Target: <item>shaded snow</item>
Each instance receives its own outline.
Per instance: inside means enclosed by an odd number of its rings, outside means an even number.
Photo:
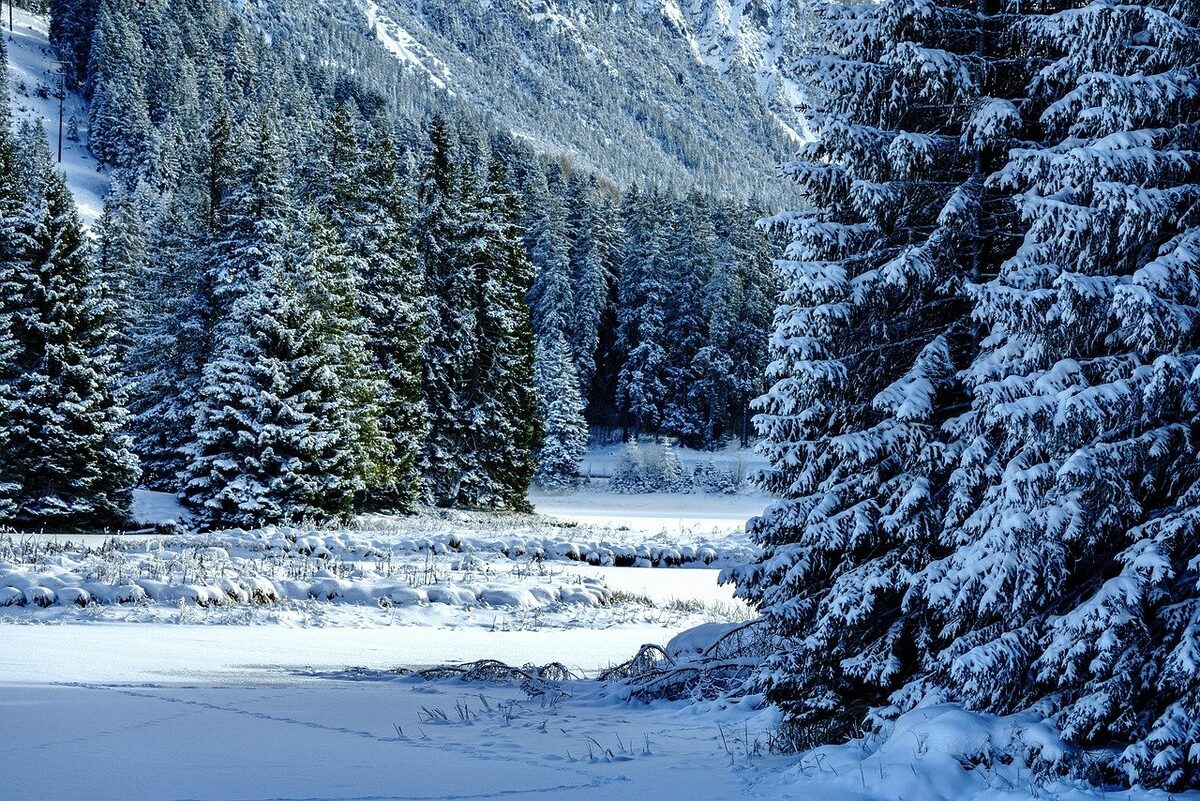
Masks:
[[[0,700],[8,726],[22,734],[5,744],[3,787],[14,797],[117,799],[122,801],[291,799],[313,801],[452,799],[569,799],[581,801],[652,800],[726,801],[741,796],[747,774],[758,769],[744,760],[730,766],[716,724],[722,721],[726,731],[764,727],[736,709],[702,716],[683,706],[649,707],[618,706],[602,698],[570,699],[545,706],[512,686],[450,682],[420,684],[383,675],[354,673],[308,676],[266,666],[234,675],[206,673],[201,666],[165,678],[130,675],[132,681],[90,681],[77,674],[71,684],[49,684],[39,679],[0,683]],[[90,652],[102,658],[112,651],[98,641]]]
[[[135,489],[133,493],[133,502],[131,512],[131,519],[136,524],[143,524],[154,525],[176,521],[186,521],[191,519],[191,514],[184,508],[176,495],[169,493]]]

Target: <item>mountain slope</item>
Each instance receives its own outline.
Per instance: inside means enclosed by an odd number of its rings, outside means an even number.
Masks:
[[[265,0],[242,7],[268,35],[287,33],[312,42],[313,55],[344,63],[357,79],[374,82],[399,110],[417,118],[446,103],[465,107],[531,142],[539,149],[601,173],[621,185],[644,180],[681,187],[698,186],[734,194],[779,197],[786,191],[775,167],[792,148],[803,126],[791,107],[796,88],[783,79],[783,68],[795,47],[794,0],[695,0],[683,7],[675,0],[603,4],[590,0],[356,0],[352,5],[326,0]]]
[[[53,153],[57,154],[60,82],[55,55],[48,39],[48,22],[46,17],[32,14],[20,8],[14,8],[12,33],[5,32],[9,63],[8,79],[15,125],[27,120],[41,125],[45,131]],[[103,200],[108,188],[108,178],[86,148],[87,114],[78,95],[67,91],[64,104],[64,132],[60,167],[65,174],[83,220],[89,226],[95,225],[103,209]],[[69,124],[73,117],[76,125]]]

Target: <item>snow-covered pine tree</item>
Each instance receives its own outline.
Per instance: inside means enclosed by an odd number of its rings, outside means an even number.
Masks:
[[[658,430],[669,391],[665,382],[667,361],[666,346],[666,320],[669,303],[665,263],[669,242],[668,209],[664,198],[655,190],[641,190],[635,186],[625,196],[622,211],[623,226],[626,233],[625,249],[619,277],[616,348],[623,357],[617,380],[618,405],[632,426],[632,436],[636,439],[641,433]]]
[[[408,230],[411,216],[408,192],[398,173],[397,153],[389,135],[369,129],[370,158],[348,106],[341,104],[329,122],[327,159],[318,202],[345,243],[345,256],[356,279],[358,304],[366,325],[365,336],[373,355],[373,370],[382,381],[379,391],[379,425],[391,443],[391,452],[373,468],[365,502],[371,508],[410,511],[423,492],[417,461],[428,427],[422,385],[421,352],[426,333],[421,278],[416,251]]]
[[[300,248],[293,237],[296,221],[283,172],[283,156],[270,118],[261,113],[242,158],[224,224],[218,229],[227,258],[219,263],[213,282],[218,317],[214,333],[215,351],[204,370],[183,496],[205,526],[249,526],[335,519],[347,516],[365,485],[373,422],[369,396],[364,396],[361,374],[366,354],[345,316],[355,314],[351,277],[334,236],[318,222],[308,248]]]
[[[693,419],[690,425],[696,434],[695,443],[708,450],[716,447],[735,394],[738,378],[733,356],[735,323],[739,300],[738,265],[731,243],[727,241],[717,244],[714,240],[709,252],[708,274],[700,301],[704,324],[701,334],[705,338],[692,359],[690,367],[693,378],[687,394],[687,410]]]
[[[535,276],[528,300],[531,311],[534,330],[540,340],[548,344],[561,337],[565,339],[573,330],[575,315],[569,247],[566,226],[566,214],[559,188],[561,181],[556,178],[554,191],[550,188],[545,168],[538,162],[526,176],[525,199],[525,243],[529,258],[535,268]]]
[[[123,373],[127,373],[127,357],[136,337],[135,329],[143,319],[143,289],[148,283],[148,270],[146,217],[136,204],[134,195],[121,179],[113,181],[96,231],[97,249],[97,268],[100,278],[113,305],[116,356]]]
[[[579,469],[587,451],[588,427],[583,412],[584,405],[571,351],[563,335],[556,335],[551,341],[539,340],[535,359],[534,382],[537,389],[542,426],[542,441],[537,457],[538,466],[534,478],[535,483],[546,488],[559,489],[578,485],[581,480]]]
[[[750,401],[766,389],[763,380],[768,362],[768,335],[778,289],[771,258],[772,242],[757,221],[763,215],[758,205],[734,203],[722,207],[717,218],[718,238],[727,243],[737,264],[736,307],[728,351],[732,369],[731,408],[736,413],[730,422],[736,425],[741,447],[748,447],[750,440]]]
[[[615,278],[612,267],[617,232],[612,230],[603,208],[595,176],[575,172],[568,181],[567,202],[567,231],[570,238],[569,262],[574,314],[570,331],[570,343],[585,402],[598,368],[598,354],[602,329],[612,304],[612,288]]]
[[[0,135],[0,211],[3,226],[0,259],[0,496],[4,523],[21,528],[72,528],[119,524],[127,517],[138,469],[123,429],[127,416],[117,392],[112,309],[97,278],[88,239],[63,177],[53,167],[42,127],[25,122],[15,144],[8,130],[7,95],[3,96],[5,129]]]
[[[63,66],[68,89],[76,90],[80,88],[86,76],[98,8],[99,4],[94,0],[49,0],[50,25],[49,30],[50,40],[54,43],[58,57]]]
[[[463,387],[465,440],[459,444],[470,466],[459,478],[456,504],[528,511],[527,491],[537,465],[536,452],[542,441],[537,395],[534,385],[535,336],[526,299],[533,283],[534,271],[522,243],[520,196],[509,185],[509,176],[501,160],[492,158],[485,142],[480,142],[475,161],[480,171],[467,189],[467,209],[463,224],[464,244],[458,256],[468,271],[473,291],[472,328],[478,344]]]
[[[709,423],[715,428],[715,415],[723,413],[723,401],[712,397],[716,408],[701,409],[704,396],[713,394],[700,386],[703,377],[729,371],[723,353],[708,350],[702,357],[708,339],[711,307],[715,303],[728,302],[728,292],[733,286],[721,286],[710,281],[717,261],[717,244],[709,203],[700,193],[694,192],[672,204],[671,221],[665,258],[667,295],[670,299],[664,321],[665,382],[668,387],[687,387],[688,391],[670,393],[664,404],[662,428],[681,442],[691,446],[712,444],[711,435],[706,439]]]
[[[134,440],[147,486],[167,492],[179,492],[181,475],[189,460],[186,452],[193,439],[204,367],[210,360],[214,349],[213,332],[217,314],[214,283],[220,265],[229,257],[222,233],[231,215],[237,168],[237,143],[230,115],[218,108],[199,147],[200,154],[186,181],[168,194],[161,196],[147,238],[148,258],[153,267],[145,287],[145,315],[130,355]]]
[[[1198,465],[1196,430],[1200,284],[1200,11],[1193,2],[1051,0],[1024,6],[1007,24],[1004,44],[1022,100],[983,116],[976,135],[1020,138],[987,186],[1012,197],[1021,217],[1011,227],[1023,237],[1015,253],[971,288],[975,317],[988,333],[965,377],[974,401],[952,432],[966,443],[956,462],[941,546],[951,551],[921,574],[912,603],[939,631],[930,658],[933,682],[971,706],[1003,711],[1041,702],[1072,742],[1103,747],[1099,759],[1123,769],[1129,782],[1177,788],[1200,785],[1195,757],[1200,727],[1196,551]],[[1112,742],[1133,743],[1116,760]]]
[[[88,148],[101,164],[114,167],[135,168],[142,166],[154,134],[147,104],[146,79],[147,62],[138,25],[139,9],[124,0],[101,0],[88,54],[88,74],[85,92],[90,99]]]
[[[919,668],[922,620],[901,610],[911,573],[923,567],[941,520],[939,429],[953,401],[957,329],[965,314],[956,289],[966,261],[958,234],[973,218],[976,160],[960,139],[987,72],[981,53],[976,0],[885,0],[877,4],[821,3],[815,8],[813,49],[799,64],[812,93],[807,110],[816,137],[788,167],[812,208],[786,214],[778,219],[794,239],[777,265],[783,290],[771,342],[770,391],[758,401],[755,423],[771,466],[760,477],[763,488],[781,497],[748,526],[765,551],[759,563],[732,572],[740,595],[756,604],[781,645],[761,673],[767,694],[811,732],[843,737]]]
[[[428,499],[446,506],[457,502],[462,474],[470,468],[470,454],[462,451],[465,402],[461,394],[465,374],[481,344],[473,335],[474,285],[462,258],[464,169],[457,134],[448,118],[436,114],[429,122],[428,141],[419,170],[418,206],[413,229],[426,291],[428,332],[422,349],[423,389],[430,424],[419,462]]]

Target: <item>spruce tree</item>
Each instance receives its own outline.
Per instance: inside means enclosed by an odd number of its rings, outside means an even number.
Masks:
[[[408,230],[411,214],[407,189],[399,176],[396,150],[389,136],[369,131],[373,146],[369,159],[350,110],[344,103],[333,113],[327,134],[329,150],[318,200],[345,244],[345,256],[355,277],[358,308],[365,322],[364,334],[372,352],[371,369],[379,378],[379,426],[391,444],[389,453],[375,464],[365,501],[371,508],[411,511],[422,491],[417,461],[427,431],[426,408],[422,390],[420,353],[426,336],[422,283],[415,247]]]
[[[547,343],[561,337],[565,338],[574,328],[575,314],[568,238],[566,232],[566,212],[558,191],[550,188],[544,169],[539,165],[533,168],[526,179],[525,202],[526,214],[524,239],[529,258],[535,270],[535,278],[528,298],[535,334]],[[556,179],[554,185],[562,183]]]
[[[127,418],[117,388],[112,306],[97,279],[89,241],[63,177],[52,166],[44,131],[36,125],[25,123],[15,144],[5,123],[0,138],[0,213],[3,217],[3,251],[0,255],[0,497],[3,522],[21,528],[65,527],[73,528],[120,524],[127,516],[138,468],[122,430]]]
[[[143,305],[144,290],[149,278],[146,220],[143,210],[138,208],[134,195],[119,178],[114,183],[107,197],[96,232],[97,244],[97,269],[113,306],[116,336],[117,358],[123,373],[127,372],[127,358],[137,335],[137,329],[146,311]]]
[[[543,434],[537,457],[538,466],[533,480],[540,486],[553,489],[572,487],[581,483],[579,467],[586,454],[588,439],[588,427],[583,412],[583,400],[571,352],[564,337],[559,335],[550,341],[539,340],[535,359],[534,380],[538,395]]]
[[[984,111],[970,133],[985,145],[1000,140],[1008,154],[986,185],[1011,199],[1020,217],[1012,223],[1020,246],[971,288],[975,317],[989,333],[964,377],[972,395],[971,410],[953,425],[964,444],[954,466],[941,544],[949,553],[922,572],[914,590],[915,603],[940,629],[930,655],[932,681],[971,706],[1002,711],[1040,702],[1071,742],[1108,749],[1112,742],[1131,743],[1113,762],[1131,782],[1175,788],[1200,785],[1200,773],[1188,753],[1200,738],[1195,651],[1197,480],[1195,371],[1200,364],[1195,316],[1200,300],[1197,239],[1200,222],[1200,14],[1193,3],[1138,1],[1116,5],[1059,0],[1027,6],[1006,30],[1005,52],[1024,55],[1015,103]]]
[[[882,705],[921,665],[915,647],[927,637],[922,619],[902,608],[911,574],[924,566],[941,518],[939,487],[944,479],[938,435],[956,394],[955,361],[965,320],[957,289],[969,262],[959,232],[974,219],[977,162],[960,138],[985,76],[974,0],[939,3],[889,0],[874,5],[823,4],[816,9],[815,51],[801,61],[801,73],[815,89],[808,110],[816,137],[787,168],[812,206],[777,219],[794,239],[777,265],[783,289],[771,343],[770,390],[757,404],[756,424],[769,465],[760,484],[781,498],[747,526],[765,552],[758,564],[734,571],[740,595],[759,605],[780,646],[761,674],[768,696],[813,730],[841,737],[861,721],[866,706]]]
[[[632,426],[633,437],[658,430],[669,392],[666,382],[666,323],[669,305],[666,262],[669,239],[666,203],[657,191],[640,191],[635,187],[626,197],[622,212],[626,237],[625,255],[620,268],[616,346],[622,357],[617,384],[618,403]]]
[[[536,466],[536,452],[541,442],[541,426],[534,383],[535,339],[527,298],[535,273],[521,241],[521,205],[502,163],[483,152],[477,161],[482,171],[468,191],[461,258],[474,288],[471,326],[479,343],[462,392],[466,440],[459,445],[469,461],[456,486],[458,505],[530,511],[527,494]]]
[[[664,260],[666,292],[670,299],[664,319],[665,383],[671,387],[687,387],[688,391],[671,393],[664,401],[662,428],[689,446],[712,445],[718,418],[724,414],[724,403],[710,381],[707,388],[702,387],[704,377],[727,370],[723,348],[706,349],[711,321],[712,305],[728,301],[732,285],[725,286],[711,280],[717,260],[717,244],[709,208],[700,193],[693,193],[673,204],[667,247]]]
[[[319,217],[311,221],[304,249],[295,240],[296,217],[283,176],[283,157],[269,117],[261,115],[252,139],[247,144],[221,235],[228,258],[219,265],[213,284],[218,313],[213,357],[204,367],[183,496],[205,526],[250,526],[346,519],[364,488],[373,453],[377,452],[372,401],[374,386],[362,377],[366,362],[365,347],[354,328],[353,280],[335,238]]]
[[[430,426],[421,452],[420,469],[428,498],[440,504],[455,504],[461,475],[466,471],[470,455],[462,452],[465,400],[462,396],[463,377],[479,344],[472,336],[473,283],[461,253],[463,237],[463,168],[456,134],[447,118],[435,115],[429,123],[429,140],[420,169],[417,214],[412,227],[427,293],[428,331],[422,352],[422,384]]]
[[[188,463],[204,370],[214,351],[214,328],[218,313],[214,282],[223,263],[231,256],[223,235],[233,209],[237,162],[237,142],[229,113],[219,108],[199,146],[200,157],[186,182],[160,197],[147,237],[148,259],[153,266],[144,289],[147,299],[138,337],[130,353],[134,439],[147,485],[161,491],[180,492],[183,471]]]
[[[1197,633],[1196,514],[1200,469],[1196,444],[1199,276],[1197,268],[1200,19],[1191,3],[1054,1],[1026,4],[891,1],[868,7],[823,6],[818,20],[829,50],[803,62],[826,92],[815,115],[818,137],[791,169],[816,209],[782,217],[796,239],[779,266],[785,283],[772,346],[774,387],[760,403],[759,425],[772,466],[764,484],[784,497],[751,525],[766,551],[760,564],[737,572],[741,593],[759,603],[782,644],[763,676],[769,694],[802,720],[826,723],[835,736],[852,700],[890,716],[934,698],[1000,713],[1030,709],[1051,717],[1068,740],[1094,750],[1105,776],[1174,789],[1197,786]],[[971,323],[961,315],[956,276],[962,277]]]
[[[90,100],[88,147],[102,165],[123,168],[141,168],[150,149],[153,131],[147,104],[146,72],[147,62],[138,25],[139,9],[125,0],[101,0],[88,57],[88,76],[85,91]]]
[[[572,175],[568,185],[566,229],[570,238],[569,257],[573,313],[572,323],[569,329],[569,339],[581,388],[586,395],[599,368],[598,362],[602,330],[612,305],[612,293],[615,277],[612,264],[617,236],[605,214],[595,176],[577,173]]]

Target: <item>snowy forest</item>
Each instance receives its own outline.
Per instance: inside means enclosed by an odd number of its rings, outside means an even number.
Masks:
[[[939,698],[998,713],[1034,709],[1089,753],[1097,780],[1179,789],[1200,786],[1200,417],[1200,7],[1191,0],[1143,0],[1118,4],[1080,0],[887,0],[874,5],[817,4],[814,49],[797,67],[820,89],[808,111],[817,134],[787,167],[812,205],[777,219],[793,239],[779,265],[783,290],[772,339],[771,388],[757,403],[756,423],[771,463],[762,483],[783,498],[748,525],[765,554],[730,575],[783,639],[761,674],[768,695],[818,738],[847,737],[865,715],[870,727]]]
[[[42,131],[25,124],[6,141],[10,240],[0,310],[13,354],[4,360],[1,518],[21,528],[119,523],[134,484],[181,494],[211,527],[343,519],[356,510],[409,511],[417,504],[522,510],[531,479],[548,488],[576,485],[591,425],[638,436],[663,435],[706,449],[749,434],[749,402],[761,389],[774,288],[769,237],[754,224],[764,211],[756,202],[650,185],[620,187],[491,128],[454,105],[417,122],[397,113],[373,83],[312,62],[280,38],[261,36],[228,5],[82,1],[51,4],[51,36],[70,86],[88,102],[87,147],[112,180],[93,242],[71,210],[70,197],[53,170]],[[50,276],[63,287],[30,304]],[[68,411],[63,403],[74,396],[89,400]]]
[[[0,634],[55,654],[53,636],[102,651],[88,628],[106,620],[119,642],[170,644],[162,663],[197,684],[163,691],[158,663],[100,681],[167,715],[181,703],[203,710],[214,741],[231,725],[306,726],[264,762],[260,797],[826,798],[835,801],[1200,798],[1200,4],[1195,0],[668,0],[451,3],[359,2],[341,12],[297,2],[49,0],[47,36],[62,84],[87,110],[65,128],[109,181],[101,214],[87,226],[41,124],[18,112],[31,87],[4,86],[0,148]],[[678,473],[677,449],[744,462],[755,447],[753,489],[674,501],[583,469],[617,443],[644,441]],[[173,632],[195,622],[261,630],[269,677],[221,687],[209,677],[244,665],[197,652],[259,646],[238,634],[213,633],[192,651]],[[353,736],[318,792],[270,770],[313,734]],[[180,506],[135,539],[73,544],[54,532],[96,536],[132,523],[135,492]],[[387,772],[366,778],[343,767],[397,754],[437,774],[418,790]],[[554,41],[554,73],[530,59],[509,73],[494,64]],[[87,670],[55,666],[48,675],[93,692]],[[369,710],[396,707],[420,723],[419,736]],[[783,149],[792,156],[736,174],[731,165]],[[562,92],[536,130],[528,124],[552,85]],[[44,676],[26,669],[19,689],[37,699]],[[129,731],[161,723],[122,710]],[[422,700],[396,700],[400,681],[412,681]],[[8,618],[88,626],[4,626]],[[184,783],[170,797],[202,797]]]

